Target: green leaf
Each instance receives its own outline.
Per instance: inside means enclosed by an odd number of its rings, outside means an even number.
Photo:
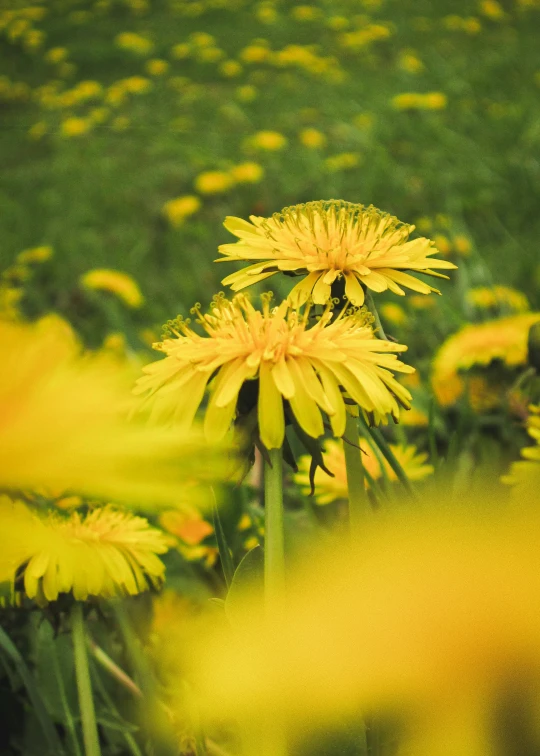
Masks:
[[[228,589],[231,586],[234,572],[234,566],[230,550],[228,546],[222,525],[217,505],[214,503],[212,508],[213,522],[224,578]]]
[[[264,552],[261,546],[257,545],[246,554],[239,564],[234,574],[225,603],[225,610],[228,617],[233,625],[241,623],[241,614],[240,610],[242,598],[248,590],[253,590],[258,591],[262,594],[264,583]]]
[[[0,649],[14,665],[27,691],[33,711],[42,729],[48,745],[49,752],[55,756],[63,755],[65,752],[57,732],[33,677],[22,656],[5,631],[0,627]]]

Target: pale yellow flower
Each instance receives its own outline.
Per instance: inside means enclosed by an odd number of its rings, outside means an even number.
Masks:
[[[225,193],[233,186],[234,181],[231,175],[223,171],[207,171],[198,175],[194,182],[194,187],[199,193],[207,195]]]
[[[316,149],[324,147],[327,140],[325,135],[320,131],[314,128],[307,128],[300,131],[299,138],[303,145],[309,148]]]
[[[53,254],[53,248],[49,245],[44,245],[40,246],[22,250],[17,256],[17,262],[22,264],[33,263],[41,263],[50,259]]]
[[[70,117],[61,122],[61,131],[62,135],[69,138],[82,136],[90,131],[92,127],[92,122],[88,119],[77,117]]]
[[[118,47],[125,49],[140,55],[146,55],[150,53],[153,48],[153,43],[147,38],[134,32],[125,32],[118,34],[115,38],[115,42]]]
[[[107,269],[94,269],[83,275],[80,280],[81,285],[86,289],[106,291],[114,294],[128,306],[134,308],[140,307],[144,302],[144,298],[136,281],[126,273],[119,271]]]
[[[259,183],[264,177],[264,168],[259,163],[253,162],[244,162],[246,163],[239,164],[235,166],[230,170],[230,174],[236,183]]]
[[[162,76],[167,72],[169,68],[169,64],[166,60],[160,59],[151,59],[146,62],[145,67],[146,71],[152,76]]]
[[[287,139],[284,135],[276,131],[264,130],[256,133],[249,139],[249,143],[253,148],[269,151],[278,151],[284,149],[287,145]]]
[[[307,277],[294,287],[289,297],[294,302],[302,304],[312,297],[315,304],[324,304],[332,295],[332,284],[343,279],[345,295],[356,307],[364,303],[364,287],[377,292],[388,290],[400,295],[405,293],[402,286],[425,295],[437,290],[405,272],[412,271],[441,277],[435,269],[454,269],[453,263],[432,257],[438,251],[427,238],[408,240],[414,228],[372,206],[368,207],[342,201],[320,201],[289,207],[269,218],[250,216],[250,223],[239,218],[227,217],[224,226],[240,240],[236,243],[221,245],[218,250],[229,260],[252,260],[257,262],[225,278],[222,282],[238,290],[269,277],[280,271],[293,272]]]
[[[176,227],[181,226],[187,218],[199,211],[201,207],[201,201],[196,195],[184,195],[168,201],[162,207],[163,212],[171,224]]]

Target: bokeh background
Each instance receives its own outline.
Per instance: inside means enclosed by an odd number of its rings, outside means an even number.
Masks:
[[[226,216],[268,215],[288,205],[315,199],[337,198],[379,206],[435,240],[442,253],[461,260],[437,327],[426,337],[433,347],[472,315],[464,294],[469,287],[502,283],[518,286],[534,304],[540,282],[537,241],[539,236],[540,136],[540,4],[535,0],[440,0],[333,0],[305,3],[270,0],[47,0],[43,2],[4,2],[0,17],[1,269],[11,267],[20,251],[49,246],[53,255],[33,270],[20,306],[30,318],[54,309],[72,322],[91,346],[98,346],[110,332],[122,332],[133,349],[140,349],[158,335],[160,324],[199,301],[207,304],[232,265],[213,265],[219,243],[233,240],[221,225]],[[128,304],[84,286],[83,274],[100,267],[129,273],[139,286],[145,301]],[[414,299],[404,304],[405,316],[425,322],[425,312],[415,313]]]

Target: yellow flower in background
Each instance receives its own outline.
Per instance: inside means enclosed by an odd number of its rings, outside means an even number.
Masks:
[[[40,263],[45,262],[53,256],[53,248],[49,245],[44,245],[36,247],[23,250],[16,257],[17,262],[21,264],[36,263]]]
[[[325,505],[340,500],[348,500],[348,491],[346,467],[342,441],[329,440],[324,443],[325,450],[323,456],[325,466],[335,477],[328,475],[321,467],[317,467],[314,478],[315,490],[315,500],[318,505]],[[431,464],[426,464],[429,455],[423,453],[419,453],[416,447],[411,445],[389,445],[392,451],[410,481],[420,481],[432,474],[434,470]],[[382,477],[381,465],[371,446],[366,440],[362,439],[360,443],[362,454],[362,462],[365,470],[375,482]],[[294,480],[300,487],[304,495],[309,495],[311,491],[310,473],[311,457],[304,455],[299,459],[298,464],[299,471],[294,475]],[[385,460],[384,464],[385,476],[391,481],[397,481],[397,476]],[[369,489],[370,483],[366,477],[365,487]]]
[[[282,134],[276,131],[264,130],[256,133],[249,140],[249,144],[254,148],[269,151],[279,151],[285,148],[288,142],[287,138]]]
[[[258,94],[258,91],[256,87],[248,84],[238,87],[235,92],[237,98],[242,102],[250,102],[257,98]]]
[[[453,238],[453,246],[457,254],[464,257],[468,257],[470,255],[472,247],[471,241],[464,235],[458,235]]]
[[[201,206],[201,201],[196,195],[184,195],[168,201],[163,206],[162,211],[172,225],[178,227],[182,225],[186,219],[200,210]]]
[[[63,47],[56,47],[48,50],[44,55],[44,59],[47,63],[51,63],[55,64],[60,63],[66,60],[69,55],[69,53],[67,49]]]
[[[117,595],[134,595],[162,584],[166,568],[158,555],[168,551],[167,540],[161,531],[150,526],[146,519],[116,510],[109,506],[95,509],[84,516],[75,511],[67,518],[55,513],[39,516],[22,503],[2,497],[0,501],[0,511],[2,519],[0,579],[14,581],[16,571],[22,572],[25,595],[41,606],[58,599],[60,594],[70,593],[76,600],[83,601],[91,596],[110,597]]]
[[[121,48],[140,55],[147,55],[153,50],[153,43],[147,38],[141,35],[131,32],[124,32],[117,35],[114,40],[116,45]]]
[[[29,138],[36,140],[42,139],[48,131],[48,127],[46,121],[39,121],[32,125],[28,130],[28,134]]]
[[[441,92],[431,92],[426,94],[418,93],[406,93],[400,94],[392,98],[392,104],[395,109],[402,110],[412,109],[431,110],[442,110],[446,108],[448,103],[447,96]]]
[[[80,279],[80,283],[83,288],[92,290],[105,291],[114,294],[128,306],[132,308],[139,308],[144,302],[144,298],[137,283],[129,274],[119,271],[107,269],[94,269],[84,274]]]
[[[155,76],[161,76],[168,72],[169,67],[169,63],[165,60],[161,59],[152,59],[147,61],[145,65],[145,69],[150,75]]]
[[[126,91],[132,94],[142,94],[148,92],[152,86],[152,82],[147,78],[140,76],[133,76],[119,81],[119,83],[123,88]]]
[[[532,405],[528,408],[530,412],[527,422],[527,431],[530,437],[535,441],[535,445],[522,448],[521,453],[522,460],[512,463],[509,473],[502,478],[503,482],[513,486],[512,493],[513,501],[520,504],[528,500],[536,500],[540,484],[540,407]]]
[[[401,286],[423,294],[439,291],[405,272],[410,271],[441,277],[434,269],[455,269],[452,263],[432,257],[438,251],[427,238],[408,240],[415,227],[401,223],[398,219],[371,206],[331,200],[311,202],[290,207],[268,218],[250,216],[250,223],[236,217],[227,217],[224,227],[240,239],[235,243],[220,245],[219,250],[226,260],[239,261],[254,260],[258,262],[225,278],[222,282],[236,291],[269,277],[281,270],[307,276],[290,292],[289,298],[293,303],[302,304],[312,297],[315,304],[325,304],[332,296],[332,283],[344,279],[345,296],[356,307],[364,303],[364,286],[376,292],[388,290],[400,295],[405,293]]]
[[[385,321],[397,327],[402,327],[406,325],[408,321],[408,317],[404,309],[399,305],[395,303],[384,303],[379,309],[379,311]]]
[[[196,333],[187,322],[180,319],[170,325],[172,336],[153,346],[167,356],[143,368],[145,374],[137,383],[136,394],[145,394],[157,418],[172,419],[181,427],[189,427],[203,398],[207,384],[214,377],[204,423],[206,438],[217,441],[225,436],[235,416],[240,394],[246,404],[252,392],[250,411],[257,405],[260,439],[268,449],[279,448],[283,443],[285,428],[283,400],[287,400],[297,422],[308,435],[319,438],[324,432],[322,412],[328,416],[335,436],[341,436],[345,430],[346,411],[340,385],[365,410],[381,420],[389,413],[398,417],[398,402],[408,409],[411,398],[409,392],[396,381],[391,372],[414,372],[412,368],[399,361],[395,353],[406,351],[406,346],[377,339],[363,311],[348,315],[344,311],[333,321],[330,306],[313,326],[309,322],[310,307],[301,312],[293,310],[286,301],[272,310],[269,295],[263,297],[263,312],[255,309],[244,295],[237,295],[230,301],[219,295],[214,300],[207,315],[202,315],[196,308],[197,322],[206,332],[205,337]]]
[[[220,64],[219,69],[220,73],[227,77],[232,78],[238,76],[242,73],[243,69],[241,65],[237,61],[233,60],[227,60]]]
[[[409,73],[416,74],[424,70],[425,67],[422,61],[414,51],[404,51],[399,55],[398,64],[400,68]]]
[[[499,21],[505,18],[506,14],[503,8],[497,0],[482,0],[479,4],[479,8],[481,13],[485,16],[493,20]]]
[[[465,385],[458,373],[476,366],[483,367],[498,359],[506,366],[512,368],[526,364],[528,353],[528,337],[531,326],[540,320],[540,313],[525,313],[489,321],[484,323],[468,325],[447,339],[440,348],[433,361],[432,386],[439,402],[444,406],[454,403],[463,392]]]
[[[118,132],[124,131],[129,128],[131,122],[129,118],[125,116],[116,116],[111,122],[111,129],[114,131],[120,131]]]
[[[327,170],[332,173],[353,168],[359,165],[361,161],[361,157],[360,153],[354,152],[348,152],[346,153],[341,153],[330,156],[324,160],[324,164]]]
[[[293,7],[290,11],[290,15],[294,20],[301,21],[311,21],[316,20],[321,17],[321,13],[320,9],[314,6],[310,5],[299,5]]]
[[[62,135],[69,138],[81,136],[89,132],[92,127],[92,122],[88,119],[77,117],[70,117],[61,122],[61,131]]]
[[[299,138],[303,145],[309,148],[316,149],[324,147],[327,141],[326,136],[320,131],[314,128],[307,128],[300,131]]]
[[[267,60],[270,54],[270,50],[266,42],[261,41],[257,44],[252,44],[242,49],[239,56],[242,61],[246,63],[259,63]]]
[[[174,45],[171,49],[171,54],[173,58],[178,59],[186,59],[191,55],[192,49],[190,45],[186,43],[181,43]]]
[[[230,174],[235,182],[240,184],[245,183],[259,183],[264,177],[264,168],[259,164],[255,162],[244,162],[246,163],[239,164],[235,166],[230,170]]]
[[[215,563],[218,553],[217,547],[202,542],[214,533],[214,527],[205,520],[197,509],[183,504],[173,510],[167,510],[160,515],[159,521],[162,528],[177,539],[176,545],[180,553],[189,561],[204,561],[206,566],[211,566]]]
[[[199,193],[209,195],[214,194],[218,194],[226,192],[233,186],[234,181],[231,175],[223,171],[207,171],[198,175],[194,182],[194,187]]]
[[[522,312],[527,312],[530,308],[528,300],[525,294],[513,288],[500,285],[490,287],[479,287],[468,290],[466,294],[467,301],[471,304],[480,309],[503,308],[507,308],[517,313]]]
[[[217,480],[226,476],[226,462],[222,450],[210,449],[198,434],[182,435],[177,431],[127,422],[126,415],[135,403],[131,394],[132,368],[105,354],[82,355],[75,335],[67,323],[58,317],[50,316],[30,326],[0,321],[0,361],[4,368],[0,376],[0,489],[5,490],[32,490],[44,488],[139,504],[174,504],[184,494],[186,477],[198,477],[202,480]]]

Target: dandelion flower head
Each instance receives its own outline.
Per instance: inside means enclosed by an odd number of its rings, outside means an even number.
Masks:
[[[158,555],[168,551],[167,538],[160,530],[150,526],[146,519],[108,506],[95,509],[85,516],[75,511],[68,518],[53,512],[39,517],[23,504],[3,497],[0,504],[3,525],[1,566],[0,575],[4,581],[22,573],[25,594],[40,605],[58,599],[60,594],[71,593],[76,600],[85,600],[90,596],[134,595],[161,584],[166,569]]]
[[[250,216],[250,222],[234,217],[227,217],[224,226],[240,240],[235,243],[220,245],[219,250],[225,257],[219,260],[254,261],[252,265],[225,278],[222,282],[236,291],[281,272],[305,276],[291,291],[290,300],[295,305],[301,305],[311,298],[315,304],[324,304],[334,295],[332,285],[342,280],[346,298],[356,307],[364,303],[364,287],[377,292],[388,290],[403,296],[405,287],[422,294],[438,291],[405,271],[413,271],[444,278],[435,269],[455,269],[451,262],[432,257],[437,251],[430,240],[423,238],[408,240],[414,228],[375,208],[342,201],[315,201],[286,208],[268,218]]]
[[[152,413],[157,420],[171,419],[181,426],[190,426],[212,377],[211,395],[205,415],[205,432],[209,440],[218,440],[224,437],[240,405],[248,404],[249,412],[257,406],[260,439],[267,448],[280,448],[284,438],[286,419],[294,419],[309,436],[318,437],[324,434],[323,412],[328,416],[334,435],[341,436],[345,431],[346,411],[341,386],[356,403],[377,420],[383,420],[389,412],[397,418],[399,414],[398,404],[410,408],[411,394],[395,380],[393,371],[408,373],[415,370],[399,361],[395,353],[406,351],[405,346],[376,338],[367,314],[361,310],[350,312],[343,310],[334,320],[330,303],[320,318],[310,320],[312,309],[309,305],[301,311],[295,309],[286,301],[276,308],[271,308],[271,295],[263,295],[262,311],[255,309],[245,295],[239,294],[230,301],[220,294],[213,300],[209,313],[203,315],[197,307],[192,311],[206,335],[201,335],[191,328],[190,323],[180,318],[169,324],[171,336],[153,346],[166,354],[166,358],[146,366],[136,388],[136,393],[145,394],[153,404]]]

